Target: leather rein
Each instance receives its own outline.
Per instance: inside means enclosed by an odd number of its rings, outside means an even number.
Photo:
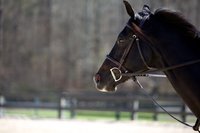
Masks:
[[[195,125],[193,126],[186,123],[178,119],[171,114],[166,110],[152,97],[147,92],[137,79],[136,77],[140,76],[149,77],[162,77],[160,78],[166,77],[166,75],[154,74],[148,74],[154,72],[166,71],[175,69],[191,65],[195,64],[200,63],[200,59],[196,60],[190,61],[183,63],[171,66],[158,69],[153,68],[148,65],[145,59],[139,42],[139,38],[135,35],[134,34],[131,38],[131,41],[127,48],[125,50],[119,62],[111,57],[110,55],[107,55],[106,58],[107,59],[116,65],[116,67],[111,68],[110,71],[114,81],[117,82],[119,82],[122,78],[123,76],[132,78],[135,83],[144,91],[146,96],[150,98],[154,104],[160,108],[170,116],[174,119],[183,124],[189,127],[193,128],[194,131],[198,131],[200,133],[199,129],[200,123],[199,117],[196,121]],[[125,69],[127,68],[123,66],[125,61],[127,58],[128,54],[129,54],[134,43],[136,43],[141,59],[143,63],[146,67],[149,70],[145,72],[139,71],[134,73],[130,73],[128,69]],[[127,27],[133,31],[132,27],[131,26],[127,24],[126,27]]]

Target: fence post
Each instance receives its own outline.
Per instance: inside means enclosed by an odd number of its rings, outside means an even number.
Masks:
[[[154,105],[154,109],[153,120],[156,121],[158,120],[158,109],[157,105]]]
[[[116,111],[115,116],[116,120],[120,120],[120,111],[118,111],[120,110]]]
[[[0,95],[0,118],[4,116],[4,109],[3,108],[5,103],[5,99],[4,96]]]
[[[34,100],[35,106],[34,110],[34,114],[37,119],[38,116],[38,110],[40,103],[40,101],[38,97],[35,97]]]
[[[181,107],[181,111],[180,114],[183,122],[186,122],[186,105],[183,103]]]
[[[131,120],[134,120],[138,118],[137,113],[135,113],[139,111],[139,100],[134,100],[133,102],[133,106],[131,114]]]
[[[77,102],[75,98],[70,98],[70,118],[72,119],[76,116],[75,107],[76,109],[76,104]]]
[[[65,97],[62,96],[60,99],[60,109],[61,107],[60,112],[60,119],[64,118],[64,114],[63,109],[65,109],[67,105],[67,101],[66,101]]]
[[[120,120],[120,116],[121,118],[120,113],[121,108],[123,108],[123,102],[118,102],[116,103],[115,104],[115,108],[117,108],[115,112],[115,118],[116,120]]]
[[[153,120],[156,121],[158,120],[158,115],[157,106],[155,106],[155,108],[153,116]]]
[[[59,92],[58,97],[58,118],[61,119],[62,117],[62,107],[61,102],[62,96],[62,92]]]

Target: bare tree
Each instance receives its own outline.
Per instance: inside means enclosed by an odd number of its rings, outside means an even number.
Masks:
[[[96,1],[92,0],[75,0],[71,1],[63,0],[0,0],[0,93],[5,92],[9,95],[15,96],[19,94],[35,95],[44,90],[62,90],[77,91],[81,89],[88,90],[94,90],[94,87],[92,77],[114,44],[118,33],[122,30],[129,18],[124,8],[123,1],[121,0],[100,0]],[[136,11],[141,11],[144,4],[148,4],[152,9],[153,12],[155,9],[164,7],[182,12],[190,21],[198,27],[200,26],[199,9],[200,4],[199,0],[161,0],[130,0],[131,3]],[[157,81],[152,80],[150,81],[156,83]],[[167,84],[165,82],[161,84]]]

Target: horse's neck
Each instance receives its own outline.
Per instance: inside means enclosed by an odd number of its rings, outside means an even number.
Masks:
[[[200,118],[200,87],[199,89],[200,78],[198,77],[200,74],[199,72],[196,72],[190,69],[185,68],[181,68],[178,70],[173,70],[165,72],[169,80],[176,91],[183,100],[197,117]],[[200,66],[200,65],[198,65],[198,69]]]
[[[166,75],[176,91],[185,102],[198,118],[200,118],[200,87],[199,89],[200,77],[199,79],[200,73],[199,69],[200,67],[200,63],[196,63],[198,64],[188,65],[190,66],[185,66],[171,70],[165,72]],[[184,47],[177,49],[175,44],[174,49],[170,49],[174,47],[170,46],[168,47],[165,46],[165,48],[161,50],[163,54],[162,57],[163,61],[162,62],[163,66],[161,67],[167,67],[180,64],[186,62],[188,59],[188,61],[195,60],[194,53],[191,53],[191,55],[188,54],[192,51],[188,52],[186,48],[184,48]],[[185,57],[187,59],[184,61]],[[181,45],[176,46],[178,47]]]

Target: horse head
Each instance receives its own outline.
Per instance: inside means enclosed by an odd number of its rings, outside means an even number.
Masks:
[[[150,70],[155,72],[156,71],[151,69],[156,67],[157,71],[162,71],[164,72],[176,91],[188,106],[198,119],[200,119],[200,96],[199,85],[200,79],[198,78],[200,74],[199,68],[200,66],[200,56],[199,52],[200,48],[199,41],[199,31],[179,13],[172,11],[164,9],[158,9],[152,14],[150,8],[145,4],[141,12],[135,12],[131,6],[127,1],[124,1],[127,13],[130,17],[130,18],[124,28],[120,33],[110,53],[107,55],[105,60],[100,68],[94,77],[94,79],[97,89],[105,92],[116,91],[116,87],[120,84],[132,77],[128,76],[125,76],[129,73],[137,74],[141,74],[146,72]],[[194,130],[198,132],[199,121],[197,121]]]
[[[138,34],[141,30],[151,14],[150,8],[146,5],[143,7],[141,12],[136,13],[133,9],[131,5],[126,1],[124,1],[124,3],[127,13],[130,17],[130,18],[124,28],[119,34],[114,46],[111,51],[107,56],[105,60],[100,68],[94,77],[94,79],[96,86],[98,90],[106,92],[111,91],[116,91],[116,86],[128,80],[129,78],[130,77],[122,76],[122,73],[133,72],[143,72],[149,70],[149,68],[153,67],[152,59],[154,55],[153,54],[153,49],[149,46],[151,45],[145,44],[149,41],[142,41],[139,37],[138,39]],[[136,35],[135,29],[137,29],[138,30]],[[133,25],[135,28],[133,29]]]

